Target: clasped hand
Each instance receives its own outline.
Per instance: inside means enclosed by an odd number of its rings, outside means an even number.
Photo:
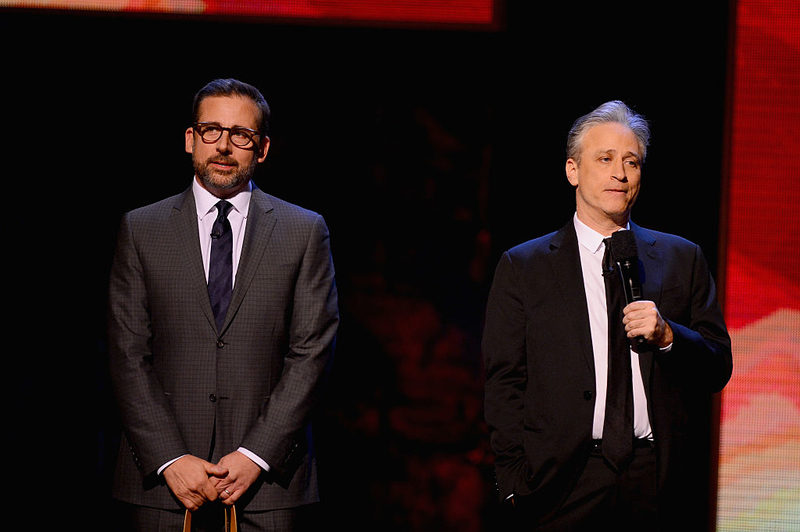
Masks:
[[[662,348],[669,346],[673,341],[673,333],[669,323],[663,319],[654,302],[645,300],[641,300],[628,304],[623,310],[623,322],[628,338],[643,337],[647,343]]]
[[[171,491],[188,510],[195,511],[204,504],[219,499],[223,504],[232,505],[242,496],[257,479],[261,472],[261,468],[242,453],[235,451],[222,458],[216,465],[189,454],[177,460],[164,470],[163,475],[166,482]]]

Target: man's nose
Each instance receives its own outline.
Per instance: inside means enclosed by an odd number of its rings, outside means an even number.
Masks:
[[[230,134],[228,131],[223,131],[220,137],[216,143],[216,148],[218,152],[225,153],[230,153],[231,149]]]
[[[614,164],[612,171],[612,177],[619,181],[624,181],[627,179],[626,170],[625,166],[624,161],[620,161]]]

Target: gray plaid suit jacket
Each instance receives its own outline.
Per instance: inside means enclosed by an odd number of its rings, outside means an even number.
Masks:
[[[213,462],[242,446],[262,457],[272,467],[237,505],[253,511],[293,507],[318,500],[316,469],[309,421],[312,409],[317,402],[331,361],[338,323],[337,295],[327,227],[322,216],[275,198],[254,187],[232,300],[222,330],[217,330],[210,303],[200,253],[195,204],[191,188],[179,195],[127,213],[121,222],[109,286],[109,367],[124,430],[112,493],[115,498],[134,504],[166,509],[181,508],[156,470],[166,462],[188,453]]]

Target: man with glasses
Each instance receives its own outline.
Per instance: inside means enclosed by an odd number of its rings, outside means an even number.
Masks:
[[[337,296],[327,227],[321,216],[266,194],[252,183],[253,170],[267,157],[269,108],[261,93],[253,86],[232,79],[212,81],[195,95],[192,126],[185,133],[186,151],[192,154],[195,176],[189,189],[176,196],[126,214],[122,220],[110,279],[109,310],[110,370],[124,430],[112,494],[126,510],[122,524],[134,530],[181,530],[188,509],[196,530],[215,529],[231,507],[235,507],[240,530],[293,530],[305,513],[300,509],[318,500],[316,469],[309,421],[331,361],[338,322]]]

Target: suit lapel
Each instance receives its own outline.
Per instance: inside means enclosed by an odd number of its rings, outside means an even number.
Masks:
[[[630,222],[631,229],[636,236],[639,261],[639,271],[642,288],[643,298],[654,302],[657,308],[660,304],[664,266],[664,259],[656,243],[656,238],[652,233]],[[654,360],[652,351],[645,351],[639,354],[639,363],[647,397],[651,397],[650,383]]]
[[[177,246],[184,259],[183,263],[187,265],[188,275],[192,284],[196,288],[199,303],[211,326],[215,327],[215,321],[208,294],[207,284],[200,249],[196,208],[193,194],[190,187],[186,192],[176,197],[172,213],[171,220],[177,236]]]
[[[277,221],[272,203],[266,194],[254,186],[251,197],[243,245],[234,288],[231,301],[222,330],[226,329],[238,310],[258,268],[270,240],[275,225]]]
[[[548,256],[553,274],[559,287],[565,306],[568,310],[569,321],[575,332],[576,336],[579,340],[584,357],[589,368],[594,372],[594,359],[586,298],[577,238],[572,220],[555,234],[550,243],[550,252]]]

